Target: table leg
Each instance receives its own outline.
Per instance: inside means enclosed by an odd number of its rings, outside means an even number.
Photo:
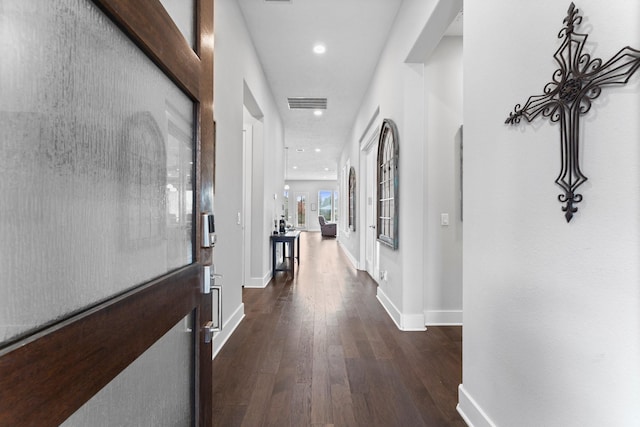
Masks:
[[[277,242],[274,240],[272,240],[272,278],[274,278],[276,273],[276,252]]]
[[[291,262],[292,280],[295,276],[295,247],[294,242],[291,242],[290,247],[291,255]]]

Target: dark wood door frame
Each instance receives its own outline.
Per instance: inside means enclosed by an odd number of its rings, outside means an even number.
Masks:
[[[212,425],[212,409],[211,344],[204,344],[204,324],[211,319],[211,296],[202,294],[202,265],[211,264],[212,251],[197,244],[196,262],[78,314],[63,320],[0,350],[0,425],[14,426],[29,425],[58,425],[71,415],[183,318],[193,312],[199,332],[196,342],[196,402],[195,425],[207,427]],[[201,242],[201,216],[197,212],[212,212],[214,177],[213,66],[213,0],[196,0],[198,37],[194,52],[158,0],[93,0],[168,76],[194,100],[197,106],[195,210],[196,242]]]

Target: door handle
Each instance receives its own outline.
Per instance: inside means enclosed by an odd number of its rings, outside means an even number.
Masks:
[[[216,332],[220,332],[222,328],[222,287],[218,285],[213,285],[211,289],[216,297],[217,301],[212,302],[217,308],[217,313],[215,321],[213,320],[206,322],[203,327],[204,331],[204,342],[207,344],[211,343],[213,337]]]

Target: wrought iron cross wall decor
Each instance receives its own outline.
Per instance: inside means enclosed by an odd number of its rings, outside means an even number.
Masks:
[[[567,222],[571,221],[573,214],[579,209],[573,205],[582,201],[582,195],[575,192],[588,178],[580,171],[579,158],[579,128],[580,116],[584,115],[591,109],[592,101],[600,95],[603,86],[625,85],[640,66],[640,51],[627,46],[618,51],[612,58],[605,62],[599,58],[592,59],[590,54],[582,52],[589,35],[573,32],[582,21],[582,16],[578,15],[579,11],[572,2],[563,21],[565,25],[558,34],[558,38],[563,40],[559,49],[555,52],[554,57],[560,68],[553,73],[552,80],[543,89],[544,94],[531,96],[523,106],[517,104],[504,123],[511,124],[518,124],[523,116],[529,123],[541,114],[554,122],[560,122],[561,150],[561,159],[562,165],[560,173],[555,181],[565,192],[557,197],[560,202],[566,204],[562,208]]]

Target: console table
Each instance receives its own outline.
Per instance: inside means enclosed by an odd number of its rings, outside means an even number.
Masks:
[[[295,270],[295,263],[296,259],[299,265],[300,261],[299,258],[300,252],[300,231],[290,231],[280,234],[271,234],[272,254],[272,277],[274,277],[277,271],[291,271],[293,277]],[[276,265],[277,262],[276,257],[276,249],[278,243],[282,243],[283,252],[283,261],[281,265]]]

